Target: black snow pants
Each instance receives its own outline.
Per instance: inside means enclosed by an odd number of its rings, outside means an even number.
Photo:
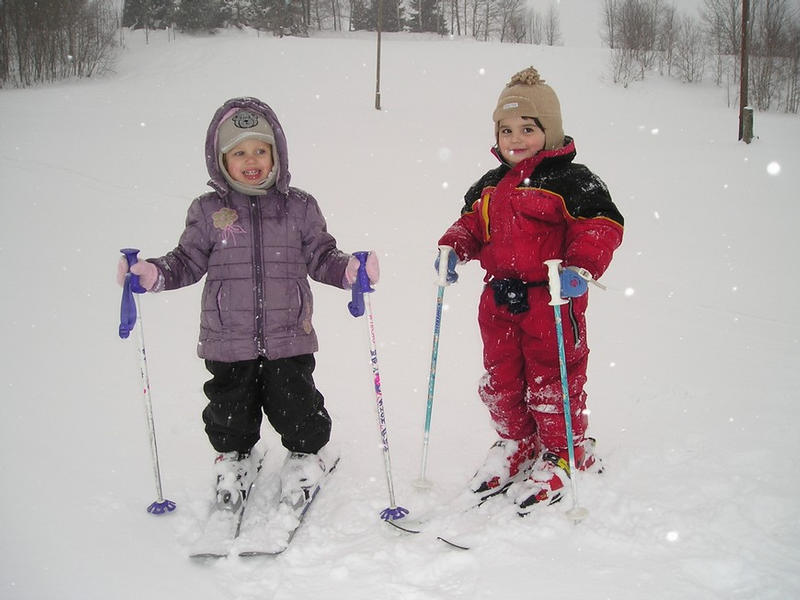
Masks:
[[[330,437],[331,419],[324,406],[324,398],[315,386],[313,378],[315,359],[312,354],[269,360],[262,357],[252,360],[233,362],[205,361],[206,367],[213,377],[204,384],[204,391],[209,401],[203,412],[205,430],[213,447],[219,452],[237,451],[249,452],[259,439],[263,412],[280,437],[284,447],[293,452],[315,453],[327,443]]]

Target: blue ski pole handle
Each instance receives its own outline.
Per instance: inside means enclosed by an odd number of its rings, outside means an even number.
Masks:
[[[140,285],[138,276],[128,273],[124,281],[121,301],[119,335],[123,339],[128,338],[136,323],[137,317],[137,310],[134,298],[132,293],[144,293],[146,290]],[[129,268],[137,262],[138,249],[129,248],[120,249],[127,261]]]
[[[131,248],[124,248],[119,251],[124,254],[129,268],[134,264],[138,262],[138,256],[139,249]],[[146,292],[146,289],[140,285],[139,276],[131,273],[129,276],[131,280],[131,289],[133,293],[141,294]]]
[[[370,284],[369,277],[366,271],[366,261],[369,253],[366,251],[353,252],[353,256],[359,260],[359,265],[355,282],[352,287],[352,299],[348,304],[348,309],[352,316],[359,317],[363,315],[365,311],[365,305],[363,295],[374,291]]]

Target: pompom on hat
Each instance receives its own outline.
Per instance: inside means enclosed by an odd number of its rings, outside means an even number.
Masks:
[[[537,70],[531,66],[514,75],[500,94],[493,116],[496,135],[499,129],[499,121],[506,118],[517,117],[529,117],[536,118],[541,124],[545,134],[545,145],[544,149],[548,150],[562,147],[564,142],[564,134],[559,100],[554,90],[541,79]]]

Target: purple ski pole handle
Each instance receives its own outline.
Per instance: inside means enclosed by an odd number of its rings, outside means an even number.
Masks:
[[[121,301],[119,334],[120,338],[127,339],[135,326],[137,319],[137,310],[134,298],[132,293],[144,293],[146,290],[140,285],[138,276],[128,273],[124,281]],[[125,248],[120,250],[126,258],[129,268],[137,262],[138,249],[130,248]]]
[[[119,251],[124,254],[127,261],[129,269],[134,264],[138,262],[138,256],[139,249],[131,248],[124,248]],[[131,289],[133,293],[141,294],[146,292],[146,289],[140,285],[139,279],[139,275],[130,274],[131,284]]]
[[[352,254],[359,260],[359,265],[355,282],[352,287],[352,299],[348,304],[348,309],[351,315],[355,317],[359,317],[363,315],[365,311],[365,305],[363,295],[374,291],[370,284],[369,277],[366,271],[366,262],[368,255],[368,251],[359,251]]]

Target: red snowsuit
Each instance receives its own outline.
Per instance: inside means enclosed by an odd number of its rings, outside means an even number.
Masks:
[[[478,258],[486,272],[486,286],[480,298],[478,317],[484,347],[483,355],[486,372],[479,385],[479,395],[489,410],[500,437],[519,440],[537,432],[544,448],[559,449],[567,447],[554,312],[549,303],[545,259],[562,259],[564,266],[584,267],[597,279],[604,273],[623,237],[623,220],[604,183],[585,166],[573,163],[575,148],[572,139],[567,137],[563,148],[542,151],[512,167],[505,164],[485,174],[467,193],[461,218],[448,229],[438,244],[452,246],[462,262]],[[588,353],[585,317],[587,294],[561,306],[574,439],[581,441],[587,426],[585,384]],[[505,303],[498,305],[494,285],[505,279],[526,281],[529,310],[514,315]]]

